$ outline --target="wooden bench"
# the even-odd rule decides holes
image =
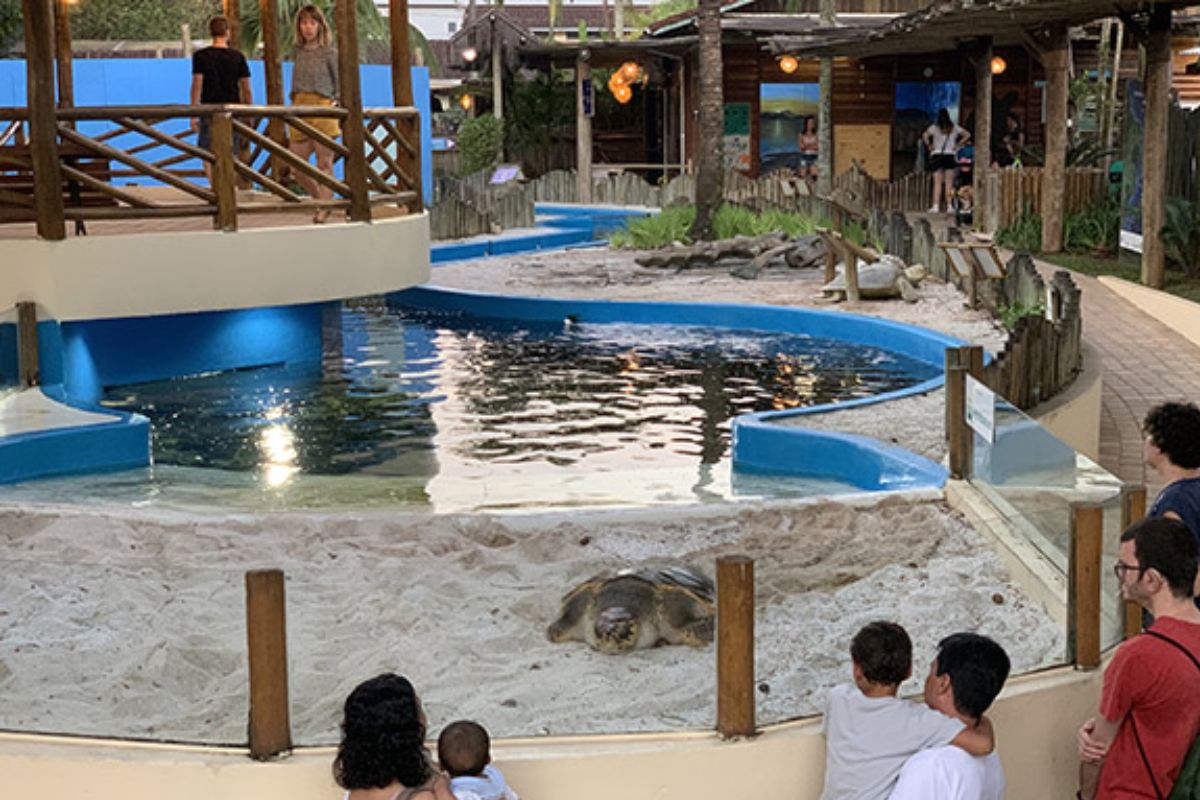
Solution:
[[[67,143],[60,143],[58,149],[61,165],[65,168],[62,180],[63,203],[66,208],[99,207],[110,207],[118,205],[115,198],[97,188],[96,183],[111,184],[112,176],[110,161],[87,150]],[[0,223],[36,221],[32,159],[29,144],[13,144],[0,147]],[[77,219],[75,225],[76,235],[87,234],[83,222]]]
[[[1004,265],[997,252],[994,244],[986,242],[950,242],[937,244],[945,252],[947,258],[955,272],[962,280],[968,296],[968,306],[972,309],[978,308],[978,285],[980,280],[999,281],[1005,279],[1006,271]]]

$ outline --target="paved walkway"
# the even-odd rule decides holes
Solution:
[[[1150,316],[1088,275],[1071,273],[1082,292],[1084,338],[1103,358],[1102,418],[1101,423],[1101,465],[1127,483],[1146,484],[1151,501],[1160,486],[1157,474],[1145,468],[1142,458],[1141,422],[1152,407],[1166,401],[1200,401],[1200,347]],[[1058,268],[1043,262],[1041,266],[1051,272]]]

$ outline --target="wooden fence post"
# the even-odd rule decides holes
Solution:
[[[1100,665],[1100,576],[1102,552],[1103,506],[1097,503],[1072,503],[1068,587],[1068,645],[1075,667],[1082,669],[1093,669]]]
[[[335,0],[335,24],[337,35],[341,103],[348,113],[343,126],[343,142],[349,152],[345,160],[345,181],[350,191],[350,220],[357,222],[369,222],[372,217],[367,182],[366,141],[360,80],[356,4],[353,0]]]
[[[755,734],[754,635],[754,561],[746,556],[726,556],[717,559],[717,730],[723,737],[750,736]]]
[[[1123,485],[1121,489],[1121,531],[1126,530],[1132,524],[1145,518],[1147,507],[1147,491],[1144,485]],[[1143,609],[1135,602],[1122,600],[1124,612],[1123,616],[1124,622],[1123,627],[1125,638],[1136,635],[1142,631]]]
[[[215,160],[212,166],[212,186],[216,199],[216,212],[214,218],[214,229],[229,232],[236,231],[238,226],[237,201],[237,179],[234,158],[232,115],[227,112],[219,112],[212,115],[210,129],[212,150]]]
[[[34,195],[38,237],[49,240],[63,240],[66,236],[62,186],[57,137],[57,117],[55,111],[55,41],[52,0],[23,0],[23,9],[27,70],[27,100],[29,112],[30,155],[33,169]]]
[[[970,369],[970,356],[967,348],[946,348],[945,353],[945,399],[946,405],[945,428],[949,457],[949,470],[952,478],[961,479],[969,477],[972,440],[970,436],[970,431],[966,424],[965,406],[966,402],[966,376]]]
[[[18,318],[17,335],[18,359],[18,372],[20,384],[25,387],[40,385],[39,352],[39,343],[37,331],[36,306],[33,302],[18,302],[16,306]]]
[[[251,757],[257,760],[268,760],[291,749],[288,690],[284,576],[281,570],[256,570],[245,573],[250,692],[249,723],[249,744]]]

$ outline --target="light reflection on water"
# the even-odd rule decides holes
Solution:
[[[845,492],[844,484],[735,476],[729,466],[730,419],[738,414],[846,400],[901,388],[932,376],[935,368],[886,351],[811,337],[683,326],[606,324],[530,324],[446,315],[366,301],[344,305],[339,324],[326,330],[325,340],[339,345],[320,363],[266,367],[112,388],[104,404],[151,417],[156,466],[149,470],[28,485],[19,490],[31,499],[93,496],[110,502],[269,508],[401,506],[453,510],[673,503]]]

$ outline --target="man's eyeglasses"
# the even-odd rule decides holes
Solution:
[[[1135,571],[1139,573],[1139,575],[1147,569],[1147,567],[1126,564],[1120,561],[1113,565],[1113,571],[1118,581],[1122,580],[1125,572],[1131,571]]]

